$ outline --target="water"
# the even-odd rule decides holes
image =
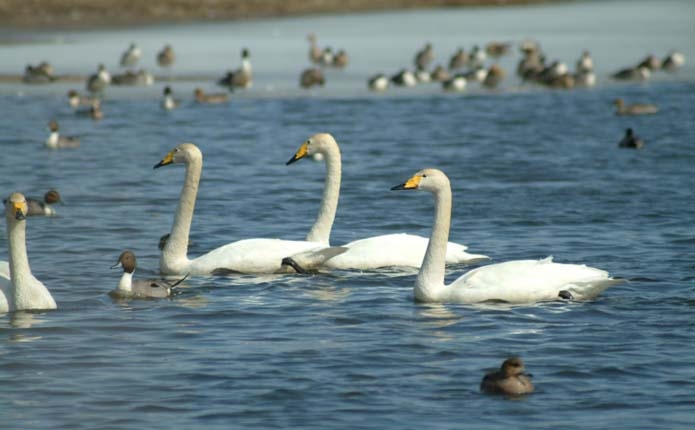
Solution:
[[[463,424],[475,428],[690,428],[695,422],[694,294],[695,150],[692,3],[675,1],[657,3],[620,1],[517,8],[390,13],[137,29],[131,32],[42,33],[36,43],[0,47],[0,73],[49,57],[60,71],[88,73],[98,46],[114,62],[132,38],[154,53],[165,39],[180,47],[181,57],[224,51],[225,59],[211,55],[213,65],[181,64],[182,71],[215,75],[243,44],[251,46],[257,77],[254,89],[237,97],[227,106],[201,107],[190,104],[168,114],[157,107],[162,84],[143,90],[111,89],[101,123],[75,117],[63,99],[69,84],[46,87],[0,85],[0,108],[3,113],[0,166],[3,197],[16,189],[37,197],[50,187],[58,188],[66,201],[55,218],[28,219],[28,247],[33,273],[49,287],[60,309],[0,316],[0,428],[19,428],[449,428]],[[205,163],[191,235],[191,256],[245,237],[303,238],[315,218],[323,184],[324,165],[307,161],[285,166],[303,140],[319,131],[330,131],[342,145],[344,173],[341,199],[331,241],[338,244],[369,235],[406,231],[428,236],[432,213],[431,195],[388,191],[422,167],[436,166],[450,175],[454,196],[452,239],[499,261],[553,255],[557,261],[590,264],[632,281],[609,289],[594,302],[510,307],[418,304],[412,298],[414,271],[336,272],[319,276],[194,277],[188,280],[181,295],[171,300],[115,302],[105,294],[115,286],[120,272],[109,269],[124,248],[134,249],[140,263],[136,276],[155,276],[158,265],[157,241],[170,227],[183,176],[183,168],[151,169],[178,142],[193,141],[204,151]],[[591,49],[601,76],[598,88],[568,92],[519,88],[512,78],[504,91],[490,93],[473,88],[463,96],[442,95],[436,86],[371,95],[363,88],[366,75],[404,67],[425,38],[432,41],[443,59],[459,44],[483,43],[491,39],[519,39],[537,37],[546,50],[572,64],[583,48]],[[298,71],[304,66],[308,26],[322,41],[354,51],[352,65],[321,91],[302,92],[295,88]],[[481,376],[513,353],[524,357],[538,392],[517,402],[478,393]],[[660,74],[647,84],[613,84],[604,75],[653,52],[661,56],[672,47],[685,52],[688,65],[676,76]],[[53,117],[83,141],[79,150],[47,151],[42,147],[47,120]],[[660,114],[642,117],[614,117],[613,98],[657,103]],[[643,151],[620,150],[615,145],[629,126],[648,143]],[[624,14],[664,30],[653,36],[623,19]],[[185,99],[196,82],[174,83],[176,92]],[[263,53],[278,44],[290,48],[271,60]],[[209,41],[198,53],[188,52],[186,42]],[[420,19],[427,24],[416,34],[407,24]],[[6,237],[3,223],[0,258],[6,259]],[[449,281],[468,269],[451,266]],[[459,17],[460,33],[449,31]]]

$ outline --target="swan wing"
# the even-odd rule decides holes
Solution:
[[[358,240],[346,244],[347,251],[327,261],[326,266],[339,269],[373,269],[393,266],[420,267],[430,239],[420,236],[401,233],[376,236]],[[469,264],[487,259],[487,256],[466,253],[467,246],[455,243],[449,242],[447,246],[447,256],[446,263],[452,264],[461,263]]]

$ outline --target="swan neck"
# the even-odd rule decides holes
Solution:
[[[434,222],[430,238],[422,264],[416,280],[416,296],[422,295],[431,296],[436,293],[436,289],[444,287],[446,255],[450,226],[452,200],[450,187],[443,189],[437,189],[434,194],[435,199],[434,208]]]
[[[334,222],[338,204],[341,182],[341,155],[338,146],[333,146],[324,152],[324,156],[326,164],[326,174],[322,201],[318,213],[317,218],[309,233],[306,238],[307,241],[313,242],[317,242],[329,245],[332,226]]]
[[[9,263],[11,278],[11,294],[13,303],[18,303],[24,295],[24,291],[29,289],[32,276],[27,253],[26,242],[26,222],[13,219],[8,219],[8,236],[9,258]]]

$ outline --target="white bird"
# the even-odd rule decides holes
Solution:
[[[368,88],[372,91],[380,92],[384,91],[388,88],[389,84],[389,78],[385,75],[380,73],[373,76],[368,79]]]
[[[341,246],[348,250],[326,261],[324,267],[335,269],[374,269],[382,267],[420,267],[429,240],[425,237],[408,234],[388,234],[364,238]],[[341,182],[341,156],[338,144],[330,134],[322,133],[313,136],[303,143],[287,164],[293,163],[303,158],[321,153],[326,163],[326,176],[322,202],[315,222],[306,238],[307,241],[322,243],[328,247],[332,227],[337,209]],[[446,263],[464,263],[468,264],[488,259],[488,256],[465,253],[467,246],[448,242],[446,253]]]
[[[515,304],[525,304],[562,299],[585,300],[593,299],[610,286],[623,282],[623,280],[611,278],[607,272],[584,265],[554,263],[551,257],[540,260],[517,260],[483,266],[470,271],[448,285],[444,285],[445,271],[445,262],[451,215],[452,197],[449,179],[442,171],[430,168],[419,171],[404,183],[392,188],[392,190],[423,190],[433,193],[435,200],[434,223],[426,253],[415,282],[414,292],[416,300],[426,302],[474,304],[489,301],[497,301]]]
[[[126,298],[165,298],[171,296],[175,287],[185,280],[187,276],[175,282],[171,282],[161,279],[141,279],[133,280],[133,276],[137,264],[135,255],[132,251],[126,250],[121,253],[117,262],[112,268],[123,267],[123,273],[116,288],[108,294],[112,297],[121,299]]]
[[[29,263],[26,245],[26,217],[28,210],[26,200],[23,194],[15,192],[8,197],[5,203],[5,214],[7,225],[7,233],[9,257],[9,262],[0,261],[0,313],[22,310],[41,309],[57,309],[56,303],[47,288],[37,279],[32,274]]]
[[[166,86],[163,90],[163,97],[161,101],[161,105],[162,109],[167,110],[172,110],[176,108],[180,105],[180,101],[175,99],[173,95],[173,92],[170,86]]]
[[[308,270],[318,268],[319,264],[345,250],[341,248],[330,248],[323,243],[308,241],[298,241],[263,238],[257,238],[241,240],[222,246],[194,259],[189,259],[187,255],[189,236],[200,178],[202,172],[203,156],[198,147],[191,143],[183,143],[171,150],[154,168],[175,164],[185,164],[186,174],[170,235],[162,251],[160,262],[160,272],[164,275],[205,275],[230,272],[263,274],[282,272],[283,268],[282,262],[284,258],[291,257],[300,265]]]

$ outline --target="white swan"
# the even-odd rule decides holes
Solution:
[[[5,213],[7,224],[7,229],[9,256],[9,263],[0,261],[0,313],[18,310],[43,309],[57,309],[56,303],[47,288],[32,275],[28,259],[26,245],[26,217],[28,209],[25,197],[20,193],[15,192],[9,196],[5,204]]]
[[[203,160],[201,151],[193,143],[182,143],[167,154],[154,168],[177,163],[185,164],[186,173],[184,182],[170,235],[162,251],[160,262],[160,270],[163,275],[205,275],[220,272],[230,272],[264,274],[283,271],[282,260],[287,257],[291,257],[300,265],[306,269],[316,268],[327,259],[345,250],[337,247],[329,248],[326,244],[313,241],[297,241],[263,238],[247,239],[230,243],[191,260],[187,255],[189,235],[202,168]]]
[[[524,304],[568,298],[576,300],[588,300],[597,296],[608,287],[624,281],[611,278],[607,272],[582,265],[553,263],[551,257],[540,260],[519,260],[483,266],[468,272],[448,285],[444,285],[446,242],[449,234],[452,200],[449,180],[444,173],[436,169],[425,169],[418,172],[403,184],[393,187],[392,190],[424,190],[433,193],[435,198],[434,222],[430,240],[422,265],[416,279],[414,290],[416,299],[423,302],[478,303],[488,301],[502,301],[515,304]]]
[[[428,238],[409,234],[389,234],[366,238],[341,245],[348,250],[324,262],[325,267],[337,269],[372,269],[393,266],[419,267],[422,262],[428,242]],[[317,218],[306,238],[309,241],[322,243],[328,246],[331,231],[337,209],[341,182],[341,156],[338,144],[330,134],[320,133],[313,136],[303,143],[292,158],[286,164],[290,164],[307,156],[322,154],[326,164],[326,174],[324,192]],[[446,251],[446,262],[451,264],[456,263],[464,263],[469,264],[488,259],[488,256],[465,253],[467,246],[449,242]]]

